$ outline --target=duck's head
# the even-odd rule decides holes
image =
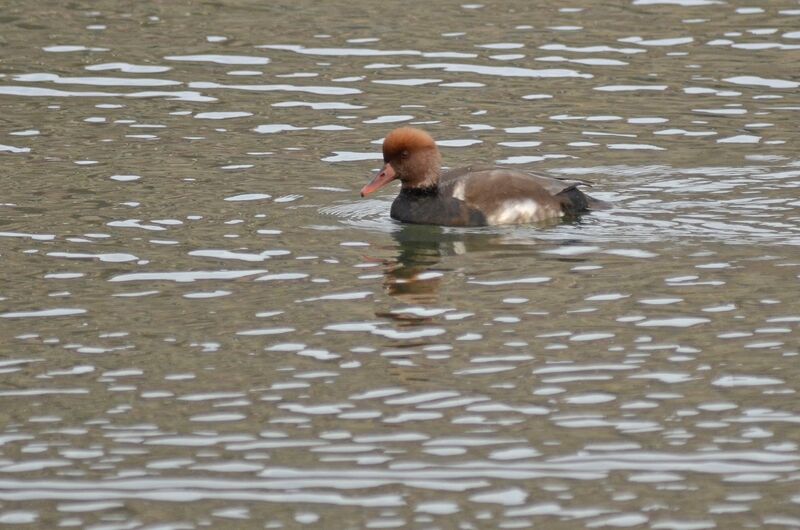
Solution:
[[[378,174],[371,182],[362,188],[361,195],[363,197],[378,190],[393,180],[400,179],[403,189],[423,189],[436,187],[438,181],[441,163],[441,156],[435,143],[431,136],[422,130],[409,127],[404,127],[393,130],[383,141],[383,152],[384,166]]]

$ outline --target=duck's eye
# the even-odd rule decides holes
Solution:
[[[407,151],[402,151],[401,156],[402,159],[407,159],[409,156],[409,152]]]

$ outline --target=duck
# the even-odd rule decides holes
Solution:
[[[391,218],[406,223],[464,227],[517,224],[552,224],[567,219],[573,219],[590,210],[604,208],[606,204],[584,193],[578,187],[591,186],[589,182],[578,180],[564,180],[517,169],[488,166],[471,166],[443,170],[441,154],[433,138],[425,131],[411,127],[401,127],[392,131],[385,137],[382,147],[384,165],[377,175],[360,190],[361,197],[365,197],[398,179],[401,185],[399,193],[392,203],[390,214]]]

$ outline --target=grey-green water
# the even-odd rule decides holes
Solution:
[[[442,2],[6,2],[0,14],[0,183],[0,523],[1,527],[122,529],[259,528],[654,528],[659,529],[800,528],[798,366],[800,347],[800,159],[798,155],[800,5],[795,1],[746,2],[704,0]],[[493,162],[595,181],[593,193],[616,207],[555,228],[514,227],[461,230],[399,226],[387,217],[393,188],[361,201],[357,192],[379,163],[382,136],[400,123],[424,127],[439,140],[447,165]]]

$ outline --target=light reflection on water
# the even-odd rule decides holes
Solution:
[[[91,8],[10,3],[1,22],[7,54],[0,77],[5,123],[0,148],[5,170],[0,251],[8,280],[0,293],[0,418],[0,524],[31,527],[142,528],[400,528],[653,527],[666,529],[800,527],[795,402],[800,311],[794,294],[800,280],[796,77],[791,70],[800,11],[791,1],[744,7],[710,0],[637,0],[577,7],[554,2],[393,6],[361,2],[258,5],[246,2],[184,6],[94,2]],[[556,227],[445,228],[401,225],[388,218],[393,190],[362,200],[356,193],[381,158],[380,142],[390,128],[411,124],[433,132],[449,165],[491,162],[593,181],[591,193],[615,206]]]

